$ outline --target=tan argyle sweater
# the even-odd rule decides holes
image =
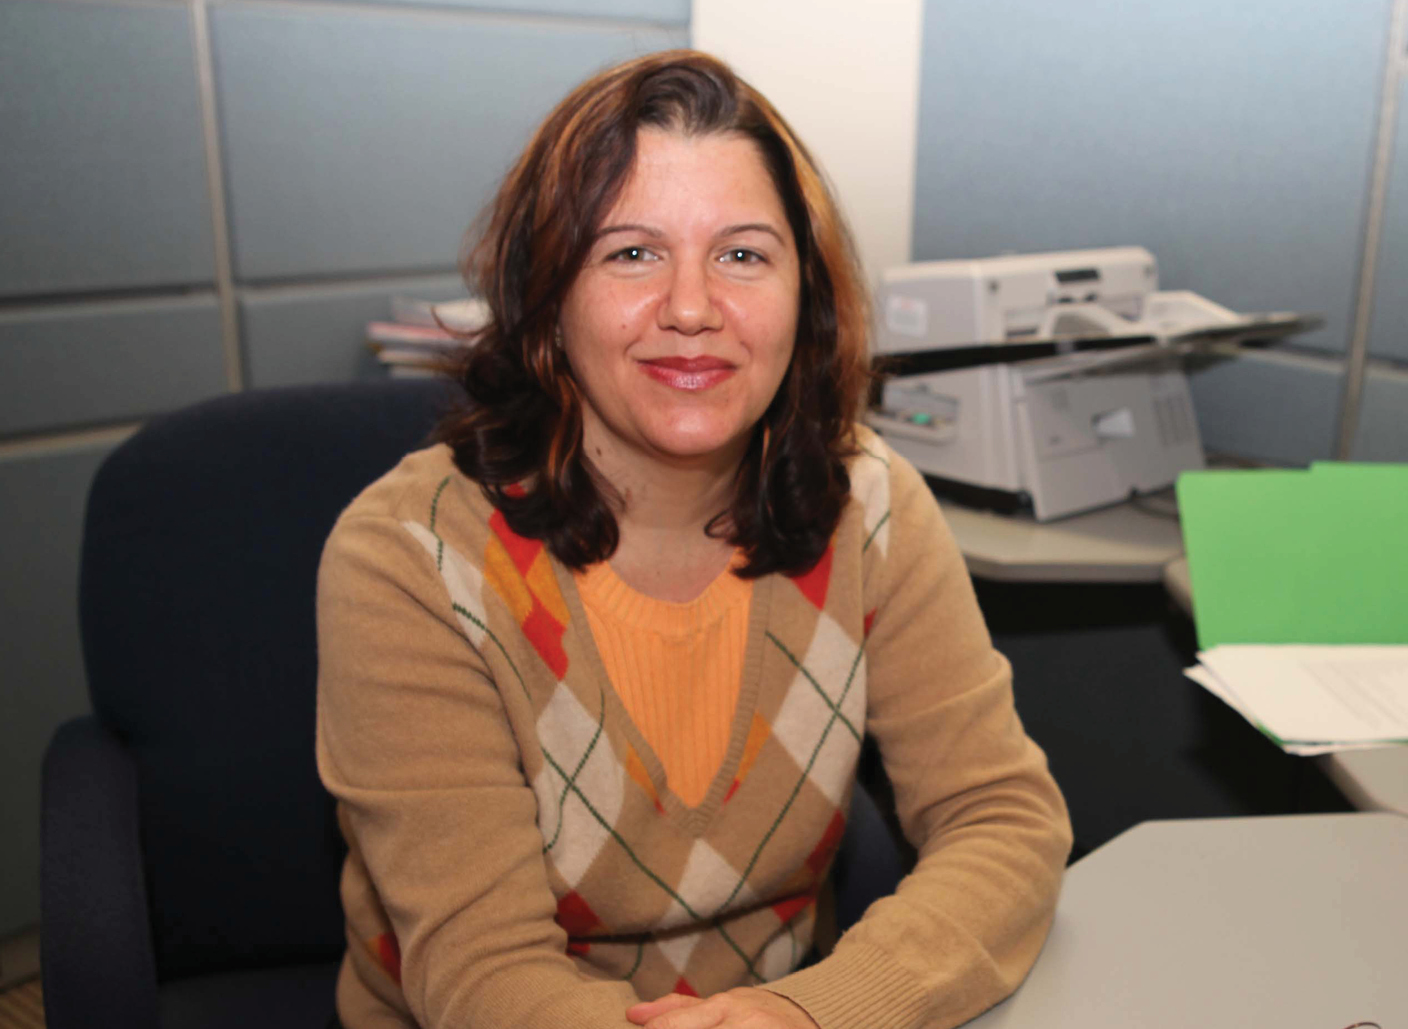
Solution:
[[[864,451],[852,464],[853,498],[820,564],[801,577],[767,576],[754,585],[741,693],[724,762],[700,806],[688,809],[669,791],[660,762],[630,720],[606,677],[571,577],[538,542],[517,537],[440,446],[413,454],[362,494],[340,518],[325,550],[319,584],[318,763],[350,847],[342,884],[349,944],[338,987],[338,1011],[347,1029],[418,1026],[452,1029],[627,1029],[626,1007],[674,991],[708,995],[740,985],[764,985],[797,1001],[823,1029],[956,1026],[1010,993],[1036,958],[1050,922],[1070,837],[1066,811],[1040,751],[1025,735],[1012,708],[1008,664],[992,649],[960,556],[921,477],[864,429]],[[862,733],[876,736],[919,864],[893,897],[878,901],[819,964],[794,972],[813,939],[818,893],[843,829]]]

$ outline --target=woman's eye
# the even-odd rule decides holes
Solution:
[[[760,253],[744,248],[734,248],[725,252],[722,259],[727,262],[745,264],[761,263],[764,259]]]
[[[640,247],[626,247],[610,255],[609,260],[631,263],[644,261],[653,259],[654,255],[647,249]]]

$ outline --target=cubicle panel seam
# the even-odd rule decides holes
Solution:
[[[239,318],[234,291],[229,221],[224,179],[223,155],[220,142],[218,104],[216,96],[207,4],[206,0],[192,0],[192,38],[198,74],[203,142],[207,168],[207,182],[221,323],[221,332],[226,375],[230,390],[237,392],[244,388],[245,376],[240,345]]]
[[[1374,303],[1375,282],[1395,139],[1399,90],[1398,79],[1404,60],[1405,28],[1408,24],[1408,0],[1393,0],[1381,86],[1375,142],[1363,231],[1363,243],[1358,272],[1353,327],[1347,350],[1347,359],[1334,454],[1337,459],[1346,460],[1352,453],[1357,432]]]
[[[44,433],[28,437],[0,440],[0,465],[7,460],[52,455],[59,455],[89,446],[114,448],[141,429],[142,422],[131,421],[105,426]]]

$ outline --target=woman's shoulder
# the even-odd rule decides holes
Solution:
[[[896,493],[907,494],[917,489],[927,491],[921,475],[908,460],[892,448],[882,436],[865,424],[857,423],[854,428],[855,450],[847,465],[850,478],[852,495],[863,504],[873,503],[875,497],[882,496],[888,498]]]
[[[903,539],[931,540],[936,532],[947,535],[938,503],[921,474],[906,458],[891,447],[885,439],[868,426],[857,424],[855,428],[855,452],[848,464],[853,502],[860,516],[864,552],[882,559],[891,548],[887,545],[897,532]]]

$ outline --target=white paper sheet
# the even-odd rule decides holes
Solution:
[[[1223,645],[1199,654],[1201,665],[1186,673],[1295,753],[1314,753],[1408,741],[1408,646]]]

